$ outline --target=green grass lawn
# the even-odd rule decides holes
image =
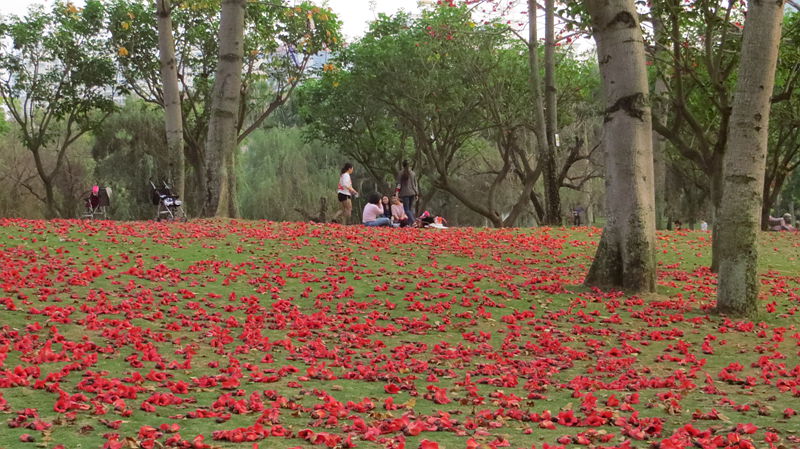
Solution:
[[[0,435],[0,448],[46,447],[85,448],[185,447],[264,448],[358,448],[623,447],[800,447],[800,402],[800,269],[800,236],[791,232],[761,235],[761,313],[753,321],[713,315],[716,277],[706,268],[710,260],[710,234],[697,231],[659,233],[659,294],[639,296],[593,290],[581,286],[601,232],[596,228],[500,230],[474,229],[408,230],[242,221],[200,221],[183,224],[105,222],[0,220],[0,414],[8,421]]]

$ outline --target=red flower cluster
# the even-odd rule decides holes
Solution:
[[[800,279],[795,273],[767,272],[761,276],[767,321],[735,320],[712,315],[716,279],[703,265],[711,245],[706,233],[661,234],[660,296],[641,297],[580,287],[600,234],[594,229],[484,230],[480,229],[416,230],[400,233],[389,230],[290,223],[201,221],[181,224],[6,220],[0,221],[0,412],[9,416],[0,447],[35,442],[58,448],[57,435],[71,434],[100,448],[209,448],[220,443],[262,447],[513,448],[595,447],[722,448],[779,447],[798,443],[788,430],[798,427],[794,402],[800,395],[800,334],[795,317],[800,306]],[[770,235],[770,245],[796,257],[798,245],[786,234]]]

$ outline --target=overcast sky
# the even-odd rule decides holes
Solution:
[[[343,22],[343,31],[349,42],[362,35],[366,30],[369,23],[381,12],[391,14],[401,9],[408,11],[417,11],[418,0],[327,0],[328,5],[339,17]],[[35,4],[50,4],[50,0],[0,0],[0,14],[24,14],[29,6]],[[83,4],[84,0],[72,0],[77,5]],[[321,0],[315,3],[324,4]]]

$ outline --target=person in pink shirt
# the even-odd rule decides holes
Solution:
[[[368,201],[364,208],[362,215],[362,221],[364,225],[371,227],[386,226],[390,226],[391,222],[390,218],[384,216],[384,211],[381,205],[381,196],[377,193],[373,193],[368,197]]]
[[[392,216],[392,222],[398,226],[403,227],[410,225],[410,220],[400,199],[395,195],[392,199],[392,204],[391,208]]]

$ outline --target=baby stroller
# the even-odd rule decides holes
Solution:
[[[84,207],[80,218],[89,219],[108,219],[108,210],[110,206],[111,189],[107,187],[101,187],[97,185],[93,185],[91,190],[82,197],[82,202]]]
[[[160,189],[150,180],[152,188],[152,203],[157,206],[156,221],[166,220],[171,221],[179,220],[186,221],[186,216],[182,206],[182,202],[177,195],[172,193],[169,185],[164,180]]]

